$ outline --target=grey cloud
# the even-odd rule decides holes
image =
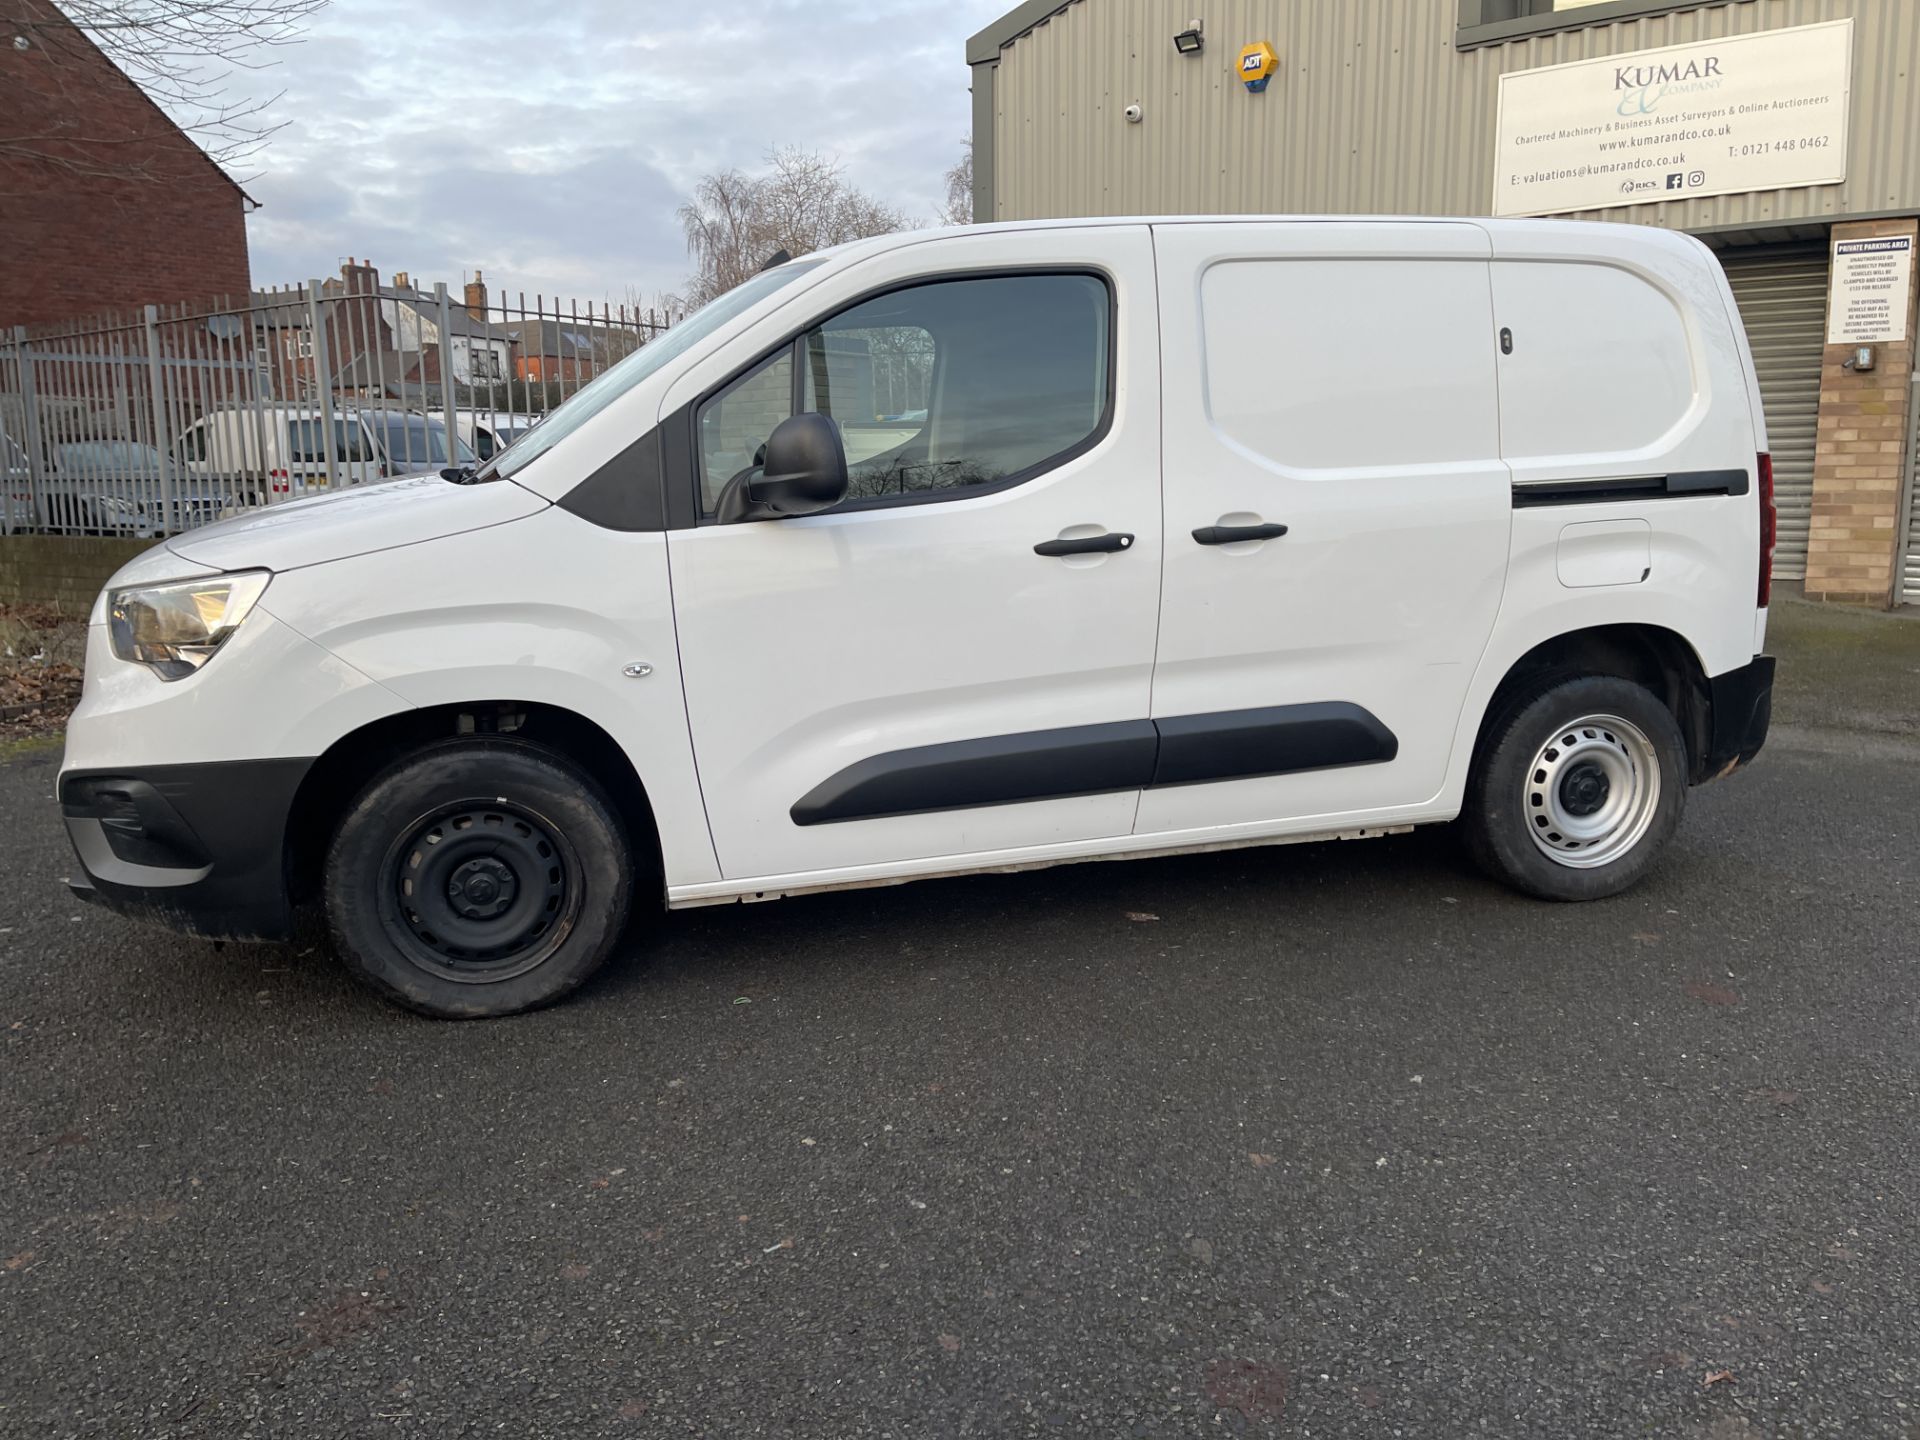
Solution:
[[[478,266],[501,285],[596,299],[673,289],[688,267],[673,212],[699,174],[728,165],[751,169],[773,145],[795,144],[837,155],[854,183],[914,215],[932,216],[969,123],[964,38],[1006,8],[1005,0],[879,0],[828,6],[816,0],[643,0],[469,0],[454,6],[336,0],[300,46],[282,53],[268,83],[287,87],[277,118],[287,122],[247,187],[265,206],[251,221],[255,280],[274,284],[332,272],[347,252],[422,277],[454,280]]]

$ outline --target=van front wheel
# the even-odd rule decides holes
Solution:
[[[414,753],[376,777],[354,801],[335,833],[325,866],[326,909],[336,943],[355,977],[389,1000],[444,1019],[502,1016],[550,1004],[580,984],[608,958],[624,930],[632,879],[630,847],[622,824],[595,781],[554,752],[515,739],[451,740]]]
[[[1591,900],[1619,893],[1642,878],[1679,825],[1687,786],[1686,746],[1674,718],[1662,701],[1642,686],[1614,676],[1585,676],[1551,682],[1510,702],[1487,729],[1469,783],[1463,819],[1470,851],[1486,873],[1536,897],[1564,901]]]

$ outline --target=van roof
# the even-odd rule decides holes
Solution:
[[[1127,226],[1165,227],[1208,224],[1285,225],[1351,224],[1408,226],[1421,225],[1476,226],[1497,239],[1502,236],[1563,243],[1570,249],[1614,248],[1647,249],[1700,248],[1701,242],[1683,233],[1652,226],[1561,219],[1365,214],[1224,214],[1196,215],[1184,214],[1081,217],[987,221],[974,224],[895,232],[817,250],[788,263],[847,258],[922,242],[936,237],[1050,231]]]

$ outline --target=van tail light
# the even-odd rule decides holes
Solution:
[[[282,494],[290,493],[291,487],[289,470],[275,469],[268,472],[271,490],[275,493]],[[1770,489],[1766,492],[1770,495]]]
[[[1758,486],[1760,511],[1757,607],[1763,609],[1769,607],[1774,553],[1777,536],[1777,516],[1773,467],[1770,454],[1758,454]]]

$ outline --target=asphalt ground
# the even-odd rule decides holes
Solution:
[[[0,764],[0,831],[9,895],[0,912],[0,1434],[113,1436],[1920,1435],[1920,623],[1778,605],[1774,632],[1784,671],[1775,736],[1754,769],[1693,793],[1680,838],[1651,881],[1622,898],[1578,908],[1530,903],[1475,876],[1448,832],[941,882],[667,916],[650,944],[560,1009],[501,1023],[442,1025],[390,1009],[345,982],[320,944],[218,950],[86,909],[61,891],[69,858],[51,798],[58,753],[25,748]]]

